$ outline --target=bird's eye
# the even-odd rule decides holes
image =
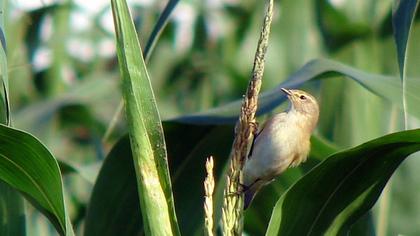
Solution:
[[[306,96],[302,95],[301,94],[299,98],[302,100],[305,100],[306,98]]]

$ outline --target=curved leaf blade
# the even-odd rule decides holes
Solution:
[[[403,102],[404,122],[406,129],[408,126],[408,120],[407,97],[407,85],[406,87],[407,80],[406,76],[407,55],[409,46],[409,42],[410,34],[413,23],[415,16],[415,14],[419,4],[419,0],[400,0],[395,2],[395,7],[393,11],[392,18],[392,22],[394,34],[394,38],[396,43],[397,49],[397,56],[399,68],[400,76],[401,81],[402,79],[402,92]]]
[[[0,27],[0,40],[1,44],[0,51],[0,58],[1,64],[0,62],[1,82],[2,86],[1,90],[2,90],[0,99],[1,105],[0,103],[1,115],[1,122],[10,125],[10,116],[9,91],[8,74],[6,50],[6,42],[4,38],[4,33],[2,29],[2,27]]]
[[[158,20],[156,24],[153,29],[153,30],[147,42],[145,47],[144,52],[145,61],[148,62],[155,45],[156,45],[158,39],[168,22],[170,14],[172,13],[177,4],[178,4],[179,0],[169,0],[169,1],[160,15]]]
[[[368,73],[335,61],[326,59],[317,59],[309,62],[296,72],[290,76],[287,80],[275,88],[267,92],[262,93],[259,99],[258,111],[258,115],[266,113],[272,110],[277,106],[286,100],[286,96],[281,92],[280,88],[284,87],[289,88],[297,88],[301,86],[306,82],[313,80],[326,78],[339,75],[345,76],[342,78],[351,79],[375,94],[401,107],[402,106],[401,91],[401,84],[398,78],[394,77]],[[206,124],[218,124],[235,123],[239,114],[241,99],[228,104],[199,113],[174,118],[173,120],[187,123]],[[415,104],[420,103],[420,96],[417,91],[420,89],[420,79],[413,79],[411,85],[406,92],[407,98]],[[410,112],[417,117],[420,117],[420,109],[414,109]]]
[[[42,212],[46,215],[61,235],[73,235],[71,224],[65,208],[63,194],[63,188],[60,171],[56,160],[44,145],[38,140],[30,134],[0,124],[0,179],[4,181],[21,192]]]
[[[390,134],[345,151],[334,154],[317,166],[292,186],[279,200],[274,209],[266,235],[342,235],[346,233],[354,222],[368,211],[374,205],[386,183],[400,163],[409,155],[420,150],[420,129]]]
[[[395,2],[394,0],[395,4],[392,16],[392,21],[394,33],[394,37],[396,44],[397,48],[398,62],[400,70],[400,78],[403,79],[405,73],[404,71],[409,38],[410,33],[413,22],[415,17],[415,13],[417,9],[419,4],[419,0],[400,0]]]

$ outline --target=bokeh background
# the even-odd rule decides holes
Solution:
[[[126,133],[124,117],[117,111],[121,100],[119,74],[112,17],[109,1],[95,1],[11,0],[3,2],[5,29],[13,126],[36,135],[61,161],[84,168],[86,175],[65,174],[65,183],[70,211],[77,230],[81,232],[92,183],[104,157],[116,141]],[[262,1],[241,0],[182,0],[176,7],[147,64],[160,113],[163,120],[216,107],[241,98],[249,79],[265,6]],[[275,14],[266,62],[262,91],[271,90],[312,59],[329,58],[370,73],[398,76],[398,65],[391,21],[392,1],[362,0],[283,0],[276,1]],[[316,133],[341,149],[354,146],[383,135],[403,129],[402,110],[343,76],[332,76],[327,79],[310,81],[301,87],[318,96],[321,106],[321,117]],[[420,235],[420,156],[414,155],[405,161],[395,174],[367,220],[379,235]],[[167,1],[157,0],[129,1],[142,46],[144,46]],[[407,69],[408,78],[420,78],[420,45],[420,22],[416,16],[410,40]],[[55,230],[41,214],[26,204],[31,213],[27,221],[29,235],[54,235]],[[258,209],[251,209],[247,214],[248,234],[258,235],[265,230],[271,212],[261,213]],[[282,193],[289,184],[287,178],[280,178],[273,186],[265,189],[262,194]],[[267,200],[260,196],[256,202],[271,208],[276,199]],[[419,119],[409,116],[409,128],[419,127]],[[418,104],[409,103],[408,110],[420,109]],[[189,171],[203,172],[204,168]],[[277,110],[286,108],[284,103]],[[109,126],[114,126],[108,135]]]

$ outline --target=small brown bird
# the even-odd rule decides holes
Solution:
[[[287,111],[278,114],[267,120],[254,138],[249,155],[243,170],[243,182],[245,197],[244,207],[246,210],[255,195],[263,186],[268,184],[272,181],[289,167],[294,167],[305,161],[310,149],[310,136],[316,126],[319,115],[319,107],[317,101],[312,95],[300,90],[290,90],[282,88],[281,90],[285,93],[290,101],[290,105]]]

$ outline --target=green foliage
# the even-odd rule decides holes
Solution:
[[[25,235],[26,231],[25,229],[24,208],[23,199],[16,190],[2,181],[0,181],[0,219],[2,219],[2,223],[0,223],[0,235]],[[0,97],[0,123],[5,124],[10,124],[10,112],[8,88],[8,68],[6,53],[6,48],[7,50],[4,28],[4,18],[2,14],[0,18],[0,77],[2,90]],[[0,11],[5,11],[5,4],[3,1],[0,6]]]
[[[122,82],[122,89],[125,105],[126,115],[136,172],[136,176],[141,209],[143,216],[144,227],[146,235],[180,235],[176,217],[168,168],[166,150],[161,122],[155,101],[149,78],[142,55],[135,28],[126,1],[115,0],[111,1],[112,5],[116,35],[118,57]]]
[[[301,86],[308,81],[320,78],[325,78],[337,76],[344,76],[343,78],[351,79],[358,83],[375,94],[402,108],[402,89],[401,84],[397,77],[393,77],[367,73],[353,68],[335,61],[323,59],[318,59],[308,63],[282,83],[272,90],[262,93],[260,97],[259,104],[258,114],[263,114],[271,111],[287,99],[285,94],[281,92],[281,88],[296,88]],[[178,117],[175,120],[192,123],[233,123],[238,118],[240,106],[242,100],[238,100],[228,104],[200,113]],[[416,93],[420,88],[420,79],[414,79],[411,87],[407,88],[407,95],[409,100],[414,103],[420,102],[420,96]],[[420,118],[420,110],[413,110],[411,114]]]
[[[42,6],[33,10],[19,10],[19,4],[3,4],[0,22],[2,92],[0,98],[0,121],[18,128],[0,127],[0,235],[44,235],[71,234],[73,225],[76,235],[122,235],[151,234],[153,228],[189,235],[203,235],[203,197],[204,165],[206,157],[213,155],[215,162],[215,222],[220,222],[222,198],[227,161],[233,138],[233,128],[250,73],[264,8],[263,1],[167,1],[164,9],[160,2],[132,4],[130,17],[125,0],[112,0],[113,6],[109,3],[88,16],[86,29],[78,29],[73,20],[85,17],[89,12],[73,2]],[[258,114],[261,124],[266,117],[285,108],[286,99],[279,89],[283,87],[304,89],[314,94],[320,102],[321,112],[318,128],[312,138],[310,159],[298,168],[290,169],[261,191],[245,214],[243,231],[249,235],[306,234],[319,235],[325,232],[330,235],[420,235],[419,154],[405,160],[408,154],[418,150],[419,130],[399,131],[404,129],[403,109],[407,112],[407,127],[419,128],[420,77],[419,54],[420,26],[417,1],[327,1],[285,0],[276,2],[274,20],[269,44]],[[152,185],[142,184],[141,173],[156,180],[159,205],[154,205],[150,214],[147,207],[152,201],[143,190]],[[117,38],[103,23],[113,13]],[[125,100],[125,117],[115,112],[123,96]],[[106,53],[117,42],[117,53]],[[139,42],[145,46],[143,59]],[[162,130],[159,113],[164,121]],[[165,220],[158,220],[160,212]],[[151,172],[140,166],[151,167]]]
[[[116,144],[106,158],[103,164],[93,190],[86,218],[86,226],[84,230],[84,235],[102,235],[106,236],[119,235],[136,235],[142,227],[142,221],[138,197],[138,193],[132,155],[131,156],[130,141],[127,135]]]
[[[403,86],[403,101],[404,111],[405,127],[408,127],[407,97],[406,93],[407,93],[406,79],[407,75],[406,68],[406,63],[408,55],[408,44],[410,37],[411,28],[415,17],[415,14],[419,4],[419,0],[405,0],[403,1],[398,1],[393,12],[393,21],[395,40],[397,48],[398,62],[399,66],[400,76]]]
[[[7,183],[21,192],[41,211],[46,215],[62,235],[73,235],[69,217],[66,211],[64,202],[61,175],[56,160],[44,146],[34,137],[24,132],[0,125],[0,178]]]
[[[0,182],[0,192],[2,193],[0,196],[0,209],[2,209],[0,215],[2,222],[0,226],[0,235],[9,236],[22,236],[26,235],[23,200],[16,191],[15,189],[3,182]]]
[[[146,63],[149,59],[152,51],[160,36],[163,31],[169,20],[170,15],[176,6],[178,4],[179,0],[169,0],[165,8],[162,12],[157,22],[152,31],[149,39],[146,45],[144,51],[145,59]]]
[[[393,23],[395,35],[395,39],[397,48],[398,61],[400,72],[400,76],[402,80],[405,75],[405,69],[406,57],[408,46],[408,42],[416,11],[418,7],[419,1],[415,0],[404,0],[402,1],[398,1],[393,12]]]

